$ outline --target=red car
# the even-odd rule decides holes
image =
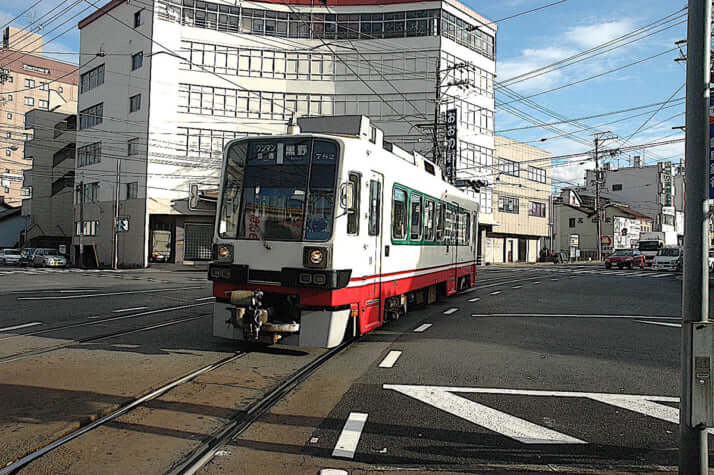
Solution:
[[[615,251],[614,253],[605,260],[605,267],[608,269],[616,265],[619,269],[628,268],[640,267],[641,269],[645,267],[645,257],[637,250],[620,249]]]

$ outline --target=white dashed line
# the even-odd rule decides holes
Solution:
[[[392,368],[402,353],[402,351],[390,351],[387,355],[382,361],[379,365],[380,368]]]
[[[477,297],[475,298],[470,299],[467,301],[472,302],[476,302],[480,300],[481,299]]]
[[[552,278],[549,280],[554,281],[558,281],[558,279],[556,278]]]
[[[145,306],[140,306],[142,307],[137,307],[120,309],[112,310],[112,313],[118,313],[130,311],[143,310],[149,307]]]
[[[214,299],[216,298],[214,296],[210,296],[212,297],[207,297],[194,299],[197,301],[202,301]]]
[[[533,282],[533,285],[537,285],[541,283],[540,281],[535,281],[537,282]]]
[[[448,315],[452,314],[459,310],[458,308],[450,308],[443,312],[443,314]]]
[[[512,286],[512,289],[518,289],[522,288],[522,285],[518,285],[516,286]]]
[[[32,323],[23,324],[4,328],[0,328],[0,332],[4,332],[23,328],[35,326],[40,325],[43,323],[41,322],[30,322]]]
[[[426,323],[428,324],[423,324],[412,331],[414,332],[423,332],[432,326],[432,324]]]
[[[333,457],[353,458],[363,429],[369,414],[363,413],[351,412],[342,430],[332,454]]]
[[[490,295],[497,295],[503,292],[501,291],[493,291],[495,292],[491,292]]]

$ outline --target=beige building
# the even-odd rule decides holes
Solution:
[[[535,262],[538,258],[541,248],[547,247],[550,233],[551,201],[551,154],[535,147],[500,136],[495,136],[496,157],[492,181],[494,185],[493,198],[493,211],[495,224],[491,231],[486,231],[481,248],[486,263],[518,262]]]
[[[22,200],[22,214],[27,220],[24,232],[23,245],[31,247],[48,247],[62,250],[63,245],[65,254],[69,255],[73,229],[73,191],[75,167],[76,115],[34,109],[25,114],[25,128],[32,133],[32,138],[25,145],[25,157],[32,160],[33,168],[24,171],[24,187],[30,198]]]
[[[25,130],[25,114],[32,109],[41,109],[76,114],[78,73],[75,65],[42,57],[42,36],[11,27],[6,27],[3,31],[2,49],[0,49],[0,66],[3,70],[0,82],[0,194],[10,206],[20,206],[23,198],[23,171],[32,166],[31,157],[26,157],[24,151],[24,143],[31,138],[31,132]]]

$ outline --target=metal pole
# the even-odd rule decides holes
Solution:
[[[596,135],[594,139],[594,147],[595,173],[596,201],[595,205],[597,224],[597,260],[600,261],[601,259],[601,230],[600,207],[600,199],[599,186],[600,182],[599,169],[598,151],[599,141],[599,136]]]
[[[112,268],[116,270],[118,267],[118,240],[119,238],[117,225],[118,221],[119,213],[120,189],[120,168],[121,162],[118,158],[116,162],[115,196],[113,227],[113,253]]]
[[[83,244],[84,218],[84,184],[83,179],[80,183],[80,198],[79,196],[80,204],[80,216],[79,243],[80,253],[79,260],[80,268],[84,268],[84,248]]]
[[[685,243],[682,306],[680,393],[680,432],[679,467],[682,474],[707,473],[708,460],[706,431],[701,427],[692,427],[693,344],[694,326],[708,319],[708,246],[704,245],[708,237],[708,219],[705,212],[708,201],[708,167],[709,125],[708,121],[711,32],[711,0],[688,0],[688,13],[686,89],[685,156],[687,192],[687,205],[685,209]]]

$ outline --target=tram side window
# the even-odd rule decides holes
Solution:
[[[452,240],[454,227],[454,214],[452,210],[447,207],[445,215],[445,232],[444,239],[446,244],[452,244]]]
[[[370,206],[369,210],[368,233],[371,236],[375,236],[379,235],[380,229],[381,196],[381,183],[375,180],[370,180],[369,199]]]
[[[444,237],[444,226],[445,204],[440,202],[437,207],[436,218],[436,241],[441,242]]]
[[[434,241],[434,221],[435,215],[434,211],[435,205],[433,200],[426,200],[425,205],[424,232],[424,239],[427,241]]]
[[[416,241],[421,240],[422,232],[422,196],[416,193],[412,193],[410,202],[411,214],[410,239]]]
[[[392,210],[393,214],[392,219],[392,235],[393,239],[402,240],[406,239],[407,217],[407,192],[398,188],[394,188],[393,193],[393,201]]]
[[[353,185],[355,208],[353,213],[348,213],[347,218],[347,233],[350,234],[359,235],[361,188],[360,174],[356,173],[349,173],[349,180]]]
[[[470,241],[470,215],[467,211],[460,214],[459,223],[459,237],[461,245],[469,245]]]

